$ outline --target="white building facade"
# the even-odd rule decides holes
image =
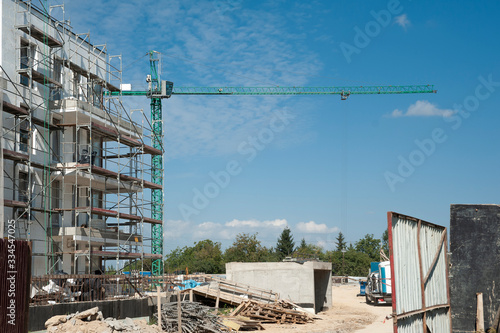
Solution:
[[[88,34],[75,34],[64,19],[64,5],[44,6],[41,2],[1,0],[0,12],[1,16],[0,33],[2,40],[0,52],[1,122],[2,137],[0,154],[3,177],[3,191],[1,201],[0,232],[7,236],[7,221],[15,221],[15,238],[32,241],[32,275],[43,275],[63,271],[70,274],[92,273],[105,270],[108,260],[119,266],[129,261],[148,259],[160,259],[161,255],[151,253],[150,238],[146,237],[152,225],[163,223],[151,217],[151,191],[163,187],[151,181],[151,158],[163,152],[151,146],[151,130],[147,116],[140,110],[128,113],[121,102],[121,56],[108,56],[105,45],[93,45]]]

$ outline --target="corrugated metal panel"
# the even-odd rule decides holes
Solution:
[[[28,332],[28,326],[29,290],[31,274],[31,248],[29,242],[10,239],[0,239],[0,314],[1,312],[0,321],[1,332],[10,333],[20,333]]]
[[[393,310],[394,332],[407,333],[428,332],[427,327],[432,332],[451,332],[451,325],[447,257],[447,231],[445,227],[440,226],[408,216],[388,211],[389,238],[391,257]]]

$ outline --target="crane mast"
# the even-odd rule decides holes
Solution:
[[[161,65],[159,53],[155,51],[149,51],[150,61],[150,75],[146,78],[149,85],[148,96],[151,100],[150,104],[151,108],[152,136],[152,146],[157,149],[163,151],[163,130],[162,107],[161,98],[157,96],[161,93],[161,81],[160,79]],[[163,272],[163,223],[161,224],[153,224],[151,232],[152,244],[152,254],[162,254],[162,259],[157,259],[152,261],[152,275],[161,275]],[[163,193],[163,189],[152,189],[151,210],[152,218],[163,222],[164,198]],[[163,186],[163,155],[152,155],[152,182]]]

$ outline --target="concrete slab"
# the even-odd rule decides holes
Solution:
[[[226,270],[227,279],[238,283],[242,283],[279,293],[282,299],[286,299],[308,310],[313,313],[328,309],[332,306],[331,291],[331,280],[332,264],[325,262],[308,261],[303,263],[295,262],[250,263],[226,263]]]

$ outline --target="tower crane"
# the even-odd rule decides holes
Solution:
[[[174,87],[173,82],[160,80],[160,53],[156,51],[149,51],[150,73],[146,78],[149,86],[147,91],[124,91],[108,92],[109,95],[134,96],[145,96],[151,100],[152,143],[153,147],[162,150],[163,134],[162,109],[162,99],[177,95],[208,95],[212,96],[221,95],[339,95],[341,100],[345,100],[351,95],[368,95],[437,93],[433,85],[375,86],[348,86],[326,87],[210,87]],[[152,189],[152,218],[163,221],[163,189]],[[152,254],[163,254],[163,224],[153,224],[152,229]],[[163,155],[153,155],[152,160],[152,183],[163,185]],[[163,263],[161,258],[152,261],[152,275],[159,275],[163,273]]]

